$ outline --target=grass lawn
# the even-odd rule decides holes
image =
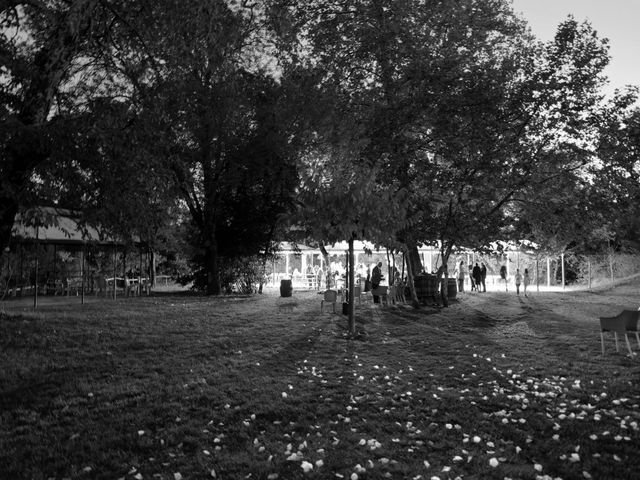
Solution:
[[[607,338],[607,356],[601,357],[598,316],[615,314],[623,307],[638,307],[638,285],[626,285],[605,293],[534,293],[526,299],[511,293],[464,294],[447,309],[398,307],[377,309],[367,302],[358,312],[359,339],[347,340],[345,316],[320,311],[320,296],[313,292],[294,292],[292,299],[280,299],[277,293],[251,297],[206,298],[186,295],[169,295],[113,300],[93,299],[82,307],[77,300],[42,305],[36,312],[15,302],[5,302],[0,317],[0,479],[298,479],[457,479],[625,479],[640,478],[640,359],[615,352],[612,339]],[[297,304],[291,309],[278,308],[285,301]]]

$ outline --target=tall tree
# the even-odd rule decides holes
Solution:
[[[592,194],[591,198],[594,209],[598,216],[598,223],[612,234],[611,239],[615,248],[630,251],[640,250],[640,176],[640,107],[638,107],[638,87],[618,92],[603,111],[599,140],[597,147],[597,160],[591,164],[588,173],[588,179]]]
[[[95,67],[96,53],[101,51],[97,46],[117,23],[111,8],[115,1],[99,0],[83,0],[68,2],[27,1],[12,0],[2,3],[0,10],[0,52],[3,80],[0,85],[0,155],[4,159],[0,164],[0,246],[5,247],[8,243],[16,214],[21,209],[37,203],[33,193],[39,178],[33,173],[48,161],[56,148],[58,135],[66,130],[70,111],[78,112],[80,98],[92,95],[90,88],[95,88]],[[80,81],[89,88],[74,88]]]
[[[433,145],[424,165],[430,174],[419,178],[416,184],[424,219],[421,230],[424,240],[440,240],[444,263],[455,246],[479,248],[498,238],[505,239],[522,236],[513,228],[521,211],[517,206],[545,193],[553,195],[559,179],[565,179],[564,189],[578,188],[579,174],[592,159],[601,94],[599,89],[604,81],[602,71],[608,60],[606,43],[598,39],[590,26],[570,19],[560,25],[556,38],[547,45],[533,44],[520,35],[505,38],[504,51],[492,45],[481,58],[486,61],[474,61],[451,87],[446,101],[437,104],[433,117],[431,136]]]
[[[291,153],[291,131],[299,128],[289,107],[298,92],[276,67],[263,3],[229,2],[214,0],[185,2],[175,0],[149,7],[141,16],[139,29],[158,75],[153,80],[153,90],[145,100],[145,108],[155,111],[165,124],[166,142],[170,148],[168,162],[194,225],[207,294],[220,294],[220,256],[256,253],[265,248],[278,216],[287,208],[296,180]]]

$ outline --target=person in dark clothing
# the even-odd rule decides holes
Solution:
[[[466,275],[464,263],[461,260],[459,268],[456,273],[456,275],[458,283],[458,292],[464,292],[464,283],[465,273]]]
[[[481,292],[480,288],[482,280],[481,275],[481,271],[480,267],[477,262],[473,268],[472,273],[472,274],[476,288],[476,291]]]
[[[381,268],[382,266],[382,262],[378,262],[378,263],[373,269],[371,276],[371,283],[372,291],[375,291],[379,286],[382,279],[382,272]],[[380,303],[380,297],[374,294],[373,299],[374,303]]]
[[[366,277],[365,282],[364,292],[368,292],[371,291],[371,273],[369,268],[367,268],[367,273]]]
[[[486,292],[486,281],[487,271],[486,266],[482,262],[480,269],[480,276],[482,288],[482,292]]]
[[[500,269],[500,275],[502,280],[504,280],[505,284],[505,291],[508,291],[507,271],[507,269],[505,265],[502,265]]]
[[[471,291],[477,291],[477,287],[473,273],[472,265],[470,263],[469,266],[469,275],[471,287]]]

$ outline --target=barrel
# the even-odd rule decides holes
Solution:
[[[447,294],[448,298],[456,298],[457,294],[457,280],[454,278],[448,278],[448,283]]]
[[[422,303],[426,297],[426,276],[420,275],[416,275],[414,278],[414,285],[417,299]]]
[[[292,280],[290,279],[282,279],[281,282],[280,289],[281,297],[291,297],[293,288],[292,287]]]
[[[434,275],[425,274],[414,277],[414,284],[418,300],[423,303],[429,299],[433,299],[437,295],[438,289],[438,284],[437,277],[438,276]]]

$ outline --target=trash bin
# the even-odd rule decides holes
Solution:
[[[290,279],[282,279],[281,282],[280,289],[281,297],[291,297],[293,288],[292,287],[292,280]]]
[[[414,277],[414,284],[416,292],[416,296],[421,303],[425,303],[429,300],[433,300],[436,296],[438,292],[438,279],[436,275],[424,274]]]
[[[457,294],[457,280],[454,278],[450,278],[448,279],[448,283],[447,294],[448,298],[456,298]]]

